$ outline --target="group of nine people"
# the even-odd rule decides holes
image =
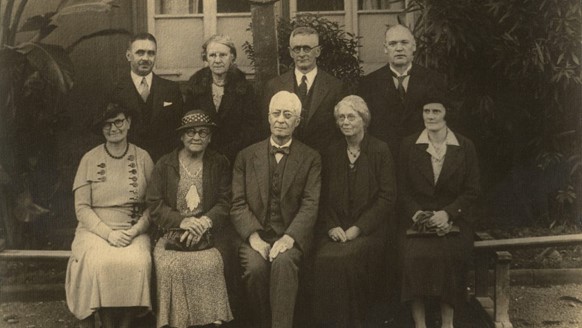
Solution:
[[[292,31],[288,45],[294,69],[266,83],[260,101],[245,76],[234,64],[238,53],[230,37],[215,34],[203,44],[202,58],[207,66],[190,77],[184,99],[177,84],[152,73],[158,44],[152,34],[137,34],[130,39],[126,55],[131,70],[115,86],[111,102],[93,122],[94,132],[105,137],[105,142],[86,153],[80,161],[73,187],[78,224],[67,271],[66,285],[67,305],[84,327],[94,327],[97,312],[103,327],[130,327],[133,318],[154,310],[158,327],[218,326],[233,320],[232,293],[246,300],[250,327],[292,327],[300,283],[307,290],[311,322],[318,327],[364,327],[373,302],[389,299],[409,304],[416,328],[425,328],[425,301],[435,297],[441,305],[442,327],[453,328],[453,311],[464,298],[466,273],[472,248],[471,207],[479,194],[479,175],[476,151],[471,141],[446,126],[453,108],[447,102],[445,81],[439,74],[412,62],[416,44],[410,30],[399,24],[386,30],[384,48],[389,64],[362,78],[357,95],[348,95],[341,81],[316,66],[322,50],[316,30],[301,26]]]

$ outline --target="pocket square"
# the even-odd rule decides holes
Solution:
[[[163,104],[163,108],[164,107],[170,106],[174,103],[170,102],[165,102],[164,100]]]

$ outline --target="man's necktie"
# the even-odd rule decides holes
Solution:
[[[404,100],[406,93],[406,91],[403,84],[404,80],[410,75],[405,75],[399,76],[395,75],[392,71],[392,75],[397,79],[397,89],[399,93],[401,100]]]
[[[144,76],[140,84],[140,88],[139,93],[144,102],[146,102],[149,95],[149,89],[146,78]]]
[[[301,81],[301,82],[298,88],[298,95],[302,104],[301,118],[304,120],[307,118],[307,113],[305,113],[306,105],[305,103],[306,101],[308,89],[307,91],[307,79],[306,75],[303,75]]]

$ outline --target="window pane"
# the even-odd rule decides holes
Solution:
[[[233,13],[246,12],[250,12],[250,2],[247,0],[218,0],[217,5],[217,12],[220,13]]]
[[[157,0],[156,11],[159,14],[168,14],[172,15],[187,14],[191,14],[202,13],[202,6],[203,0]]]
[[[358,0],[358,9],[361,10],[400,10],[404,9],[404,0]]]
[[[297,10],[301,12],[302,11],[344,11],[344,0],[327,0],[323,1],[319,0],[318,1],[314,0],[297,0]]]

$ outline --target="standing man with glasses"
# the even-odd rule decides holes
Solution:
[[[265,108],[272,96],[279,91],[283,90],[297,94],[302,103],[301,122],[294,135],[297,139],[320,152],[325,150],[331,141],[341,137],[334,120],[333,111],[334,106],[342,99],[345,94],[343,82],[317,67],[317,59],[322,51],[319,41],[319,34],[315,29],[308,27],[297,27],[290,34],[289,47],[290,55],[294,61],[294,69],[267,82],[264,95]]]
[[[169,152],[177,146],[177,139],[174,132],[183,114],[183,98],[177,83],[164,79],[153,73],[157,52],[157,42],[154,36],[148,33],[140,33],[131,37],[129,41],[126,56],[130,66],[130,71],[123,74],[113,90],[113,101],[136,112],[137,115],[133,133],[130,137],[131,141],[148,151],[154,162],[164,154]]]
[[[364,77],[360,82],[358,94],[367,102],[372,118],[369,130],[370,134],[389,144],[392,155],[398,157],[400,142],[404,137],[424,129],[424,125],[422,117],[422,106],[427,95],[436,94],[443,94],[446,90],[446,83],[443,76],[416,63],[413,64],[414,54],[416,50],[416,42],[410,30],[402,25],[395,25],[388,28],[385,34],[384,51],[387,56],[388,64]]]
[[[240,246],[239,255],[243,271],[242,279],[247,298],[248,307],[252,314],[252,327],[263,328],[292,328],[294,312],[299,280],[299,268],[304,257],[311,247],[314,226],[318,210],[321,182],[321,159],[318,153],[293,137],[293,132],[300,124],[301,102],[296,94],[281,90],[273,96],[270,102],[268,118],[271,134],[269,138],[246,148],[240,152],[234,164],[232,188],[233,198],[231,212],[232,223],[244,242]]]

